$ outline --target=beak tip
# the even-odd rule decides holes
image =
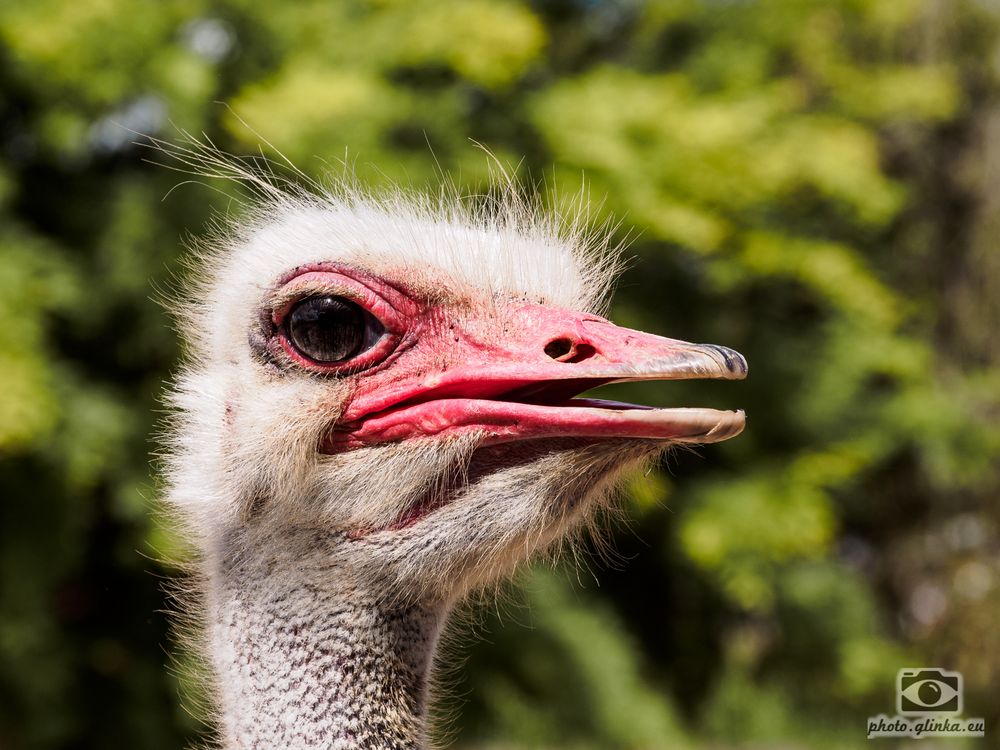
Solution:
[[[712,442],[720,442],[736,436],[743,432],[746,425],[746,415],[744,410],[740,409],[730,413],[727,419],[722,420],[719,424],[713,431],[715,440]]]
[[[748,372],[748,364],[746,358],[738,352],[730,348],[717,345],[704,345],[709,349],[717,353],[721,359],[725,368],[733,377],[733,379],[741,379],[745,378]]]

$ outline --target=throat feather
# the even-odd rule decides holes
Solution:
[[[323,542],[319,533],[301,531],[283,547],[299,554],[282,554],[278,545],[270,545],[268,554],[243,553],[228,559],[209,598],[211,654],[222,706],[222,733],[227,750],[250,748],[403,748],[416,750],[425,746],[429,673],[438,637],[447,614],[445,606],[393,601],[344,577],[337,564],[337,542],[333,537]]]

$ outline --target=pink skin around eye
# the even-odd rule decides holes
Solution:
[[[325,374],[352,374],[382,364],[404,343],[414,320],[418,318],[419,306],[406,294],[379,278],[354,269],[336,264],[316,264],[297,269],[286,277],[273,295],[275,301],[271,314],[271,320],[277,331],[276,341],[285,357],[307,370]],[[285,319],[298,301],[310,296],[327,294],[345,298],[354,302],[379,321],[386,331],[376,344],[350,360],[340,363],[324,363],[315,361],[304,355],[291,343],[284,326]]]

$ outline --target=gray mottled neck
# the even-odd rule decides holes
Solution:
[[[304,748],[414,750],[424,747],[428,701],[428,676],[440,630],[446,617],[445,607],[391,603],[377,593],[346,584],[328,554],[318,549],[297,549],[293,555],[286,549],[272,555],[259,553],[218,564],[209,598],[211,624],[210,649],[218,679],[224,746],[229,750],[279,750]]]

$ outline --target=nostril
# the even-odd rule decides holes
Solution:
[[[590,344],[576,344],[574,352],[561,361],[576,363],[588,359],[596,354],[596,349]]]
[[[565,357],[573,351],[573,342],[567,338],[558,338],[549,342],[544,348],[545,353],[550,357],[554,359],[559,360]]]
[[[550,357],[561,362],[574,363],[583,361],[591,357],[596,353],[596,349],[591,345],[583,343],[577,343],[567,338],[560,338],[550,341],[544,348],[545,353]]]

